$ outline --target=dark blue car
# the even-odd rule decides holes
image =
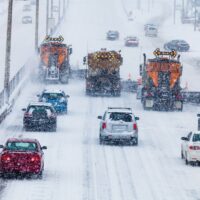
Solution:
[[[167,50],[175,50],[180,52],[184,52],[189,51],[190,47],[188,43],[186,41],[182,40],[172,40],[164,44],[164,49]]]
[[[65,91],[58,90],[54,91],[56,90],[44,90],[41,95],[38,95],[40,103],[41,102],[46,102],[52,104],[52,105],[58,114],[59,113],[67,113],[68,109],[68,101],[69,95],[67,95],[63,92]]]

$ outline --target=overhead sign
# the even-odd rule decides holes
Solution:
[[[160,51],[160,50],[158,47],[153,53],[154,55],[158,57],[159,56],[167,55],[172,57],[176,57],[177,56],[177,52],[175,50],[169,51],[171,52],[164,51]]]

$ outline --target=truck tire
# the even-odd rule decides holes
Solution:
[[[64,74],[60,75],[60,82],[63,84],[68,84],[69,80],[69,78],[68,74]]]

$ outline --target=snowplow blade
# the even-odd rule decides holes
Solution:
[[[137,88],[138,86],[137,81],[127,80],[123,80],[122,82],[121,80],[121,85],[122,91],[126,92],[130,92],[135,93],[137,92]]]
[[[183,99],[184,103],[189,103],[200,104],[200,92],[194,91],[183,91],[181,92]]]

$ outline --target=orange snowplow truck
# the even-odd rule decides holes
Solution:
[[[142,96],[141,100],[145,110],[177,110],[182,111],[183,107],[183,99],[181,93],[180,80],[182,73],[182,66],[180,62],[180,57],[175,51],[167,52],[161,52],[158,48],[154,52],[155,58],[146,60],[146,56],[144,53],[144,63],[140,67],[140,74],[142,77]]]
[[[64,44],[58,40],[58,41],[54,38],[50,38],[49,40],[45,40],[45,41],[40,47],[40,56],[39,75],[41,80],[45,81],[49,80],[50,81],[59,81],[62,83],[68,83],[69,78],[70,74],[70,69],[69,56],[70,56],[72,52],[72,48],[71,47]]]

